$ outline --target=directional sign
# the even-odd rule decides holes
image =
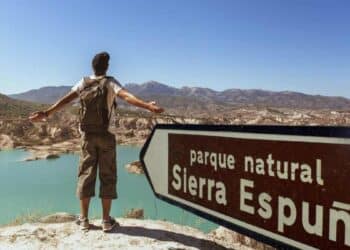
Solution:
[[[223,126],[189,125],[157,125],[142,149],[140,156],[145,172],[154,192],[157,197],[170,203],[184,208],[196,214],[261,241],[280,248],[317,249],[350,249],[350,128],[342,127],[303,127],[281,126]]]

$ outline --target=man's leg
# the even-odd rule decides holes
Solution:
[[[112,203],[112,199],[101,198],[103,199],[101,199],[103,211],[103,220],[105,220],[105,221],[109,220],[110,216],[111,205]]]
[[[80,199],[80,214],[82,218],[88,218],[89,205],[90,201],[90,197],[86,198],[84,198]]]
[[[92,197],[95,195],[95,185],[97,170],[97,148],[95,144],[96,140],[94,136],[90,135],[85,135],[82,139],[82,146],[80,158],[80,162],[78,172],[78,176],[77,195],[79,199],[80,203],[80,223],[84,228],[88,228],[88,214],[90,199]]]
[[[99,156],[98,161],[99,168],[100,186],[100,196],[102,204],[103,212],[103,223],[102,225],[103,231],[108,231],[112,230],[116,223],[110,216],[110,213],[112,200],[117,198],[116,185],[117,178],[116,167],[116,144],[114,135],[110,134],[101,136],[100,147],[98,152]]]

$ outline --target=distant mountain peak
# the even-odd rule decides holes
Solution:
[[[149,80],[151,81],[147,81],[141,84],[142,85],[158,85],[169,86],[163,83],[157,82],[159,81]]]

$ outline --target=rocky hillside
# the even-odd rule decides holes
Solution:
[[[318,110],[308,110],[260,108],[238,108],[230,110],[226,110],[226,113],[217,113],[211,116],[207,113],[199,114],[195,117],[188,117],[168,115],[155,115],[148,113],[140,113],[121,110],[116,121],[116,137],[118,144],[137,145],[141,146],[145,142],[156,123],[175,124],[241,124],[288,125],[319,125],[350,126],[350,112],[344,111]],[[33,154],[27,160],[34,160],[44,158],[58,157],[62,153],[70,153],[78,152],[80,148],[78,125],[78,120],[75,114],[65,111],[56,114],[49,118],[47,122],[33,123],[27,120],[0,120],[0,149],[21,147],[26,149]]]
[[[296,92],[286,91],[278,92],[254,89],[247,90],[241,89],[229,89],[222,91],[216,91],[208,88],[196,87],[188,87],[176,88],[155,81],[151,81],[141,84],[126,84],[124,87],[136,95],[149,100],[157,100],[162,106],[182,112],[185,108],[192,109],[204,112],[211,111],[218,109],[247,106],[271,107],[286,108],[311,109],[349,109],[350,105],[350,100],[342,97],[333,97],[317,95],[310,95]],[[46,87],[10,96],[21,100],[34,101],[42,103],[52,103],[70,90],[70,86],[62,86],[58,87]]]
[[[10,95],[11,98],[28,101],[46,104],[50,104],[54,103],[57,99],[63,96],[70,91],[71,87],[72,86],[51,86],[49,87],[44,87],[37,89],[35,89],[21,93],[17,94]]]
[[[155,115],[148,113],[140,113],[123,111],[117,118],[116,122],[117,132],[117,140],[119,144],[131,144],[142,145],[148,136],[155,124],[159,123],[172,124],[243,124],[286,125],[319,125],[350,126],[350,111],[314,110],[277,109],[267,108],[236,108],[223,113],[217,113],[211,117],[206,114],[199,114],[195,117],[189,117],[166,115]],[[0,120],[0,134],[6,135],[13,140],[15,146],[28,146],[40,144],[49,145],[77,138],[80,136],[78,129],[78,119],[76,115],[65,111],[57,113],[45,122],[37,123],[32,123],[28,120]]]
[[[47,105],[42,105],[35,103],[24,101],[17,100],[4,95],[0,94],[0,119],[6,119],[10,118],[27,116],[30,113],[40,109],[42,109]]]

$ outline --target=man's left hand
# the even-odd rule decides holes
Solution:
[[[39,111],[32,113],[29,117],[30,121],[35,122],[40,122],[45,120],[46,117],[47,119],[47,113],[44,111]]]

